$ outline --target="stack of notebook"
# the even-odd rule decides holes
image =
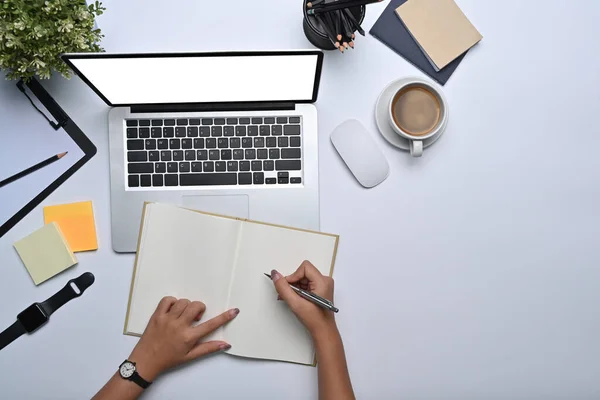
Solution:
[[[462,12],[453,0],[391,0],[389,5],[371,30],[371,34],[439,83],[444,85],[457,68],[468,50],[482,39],[481,35]]]

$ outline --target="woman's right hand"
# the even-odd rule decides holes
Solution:
[[[333,301],[334,287],[334,282],[332,278],[322,275],[309,261],[304,261],[294,273],[285,278],[274,269],[271,273],[271,277],[280,296],[308,330],[312,337],[315,348],[318,363],[319,399],[338,399],[351,400],[355,399],[347,367],[342,340],[335,322],[334,313],[318,306],[298,295],[289,285],[293,284],[304,290],[309,290],[314,293],[329,300]]]
[[[313,340],[318,336],[333,331],[337,330],[333,313],[318,306],[305,299],[296,293],[290,286],[290,283],[304,290],[310,291],[333,302],[334,288],[334,282],[332,278],[322,275],[316,267],[308,261],[303,261],[299,268],[291,275],[284,277],[274,269],[271,273],[271,277],[274,283],[280,298],[286,302],[290,308],[307,329],[313,338]]]

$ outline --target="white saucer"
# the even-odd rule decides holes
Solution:
[[[432,83],[417,77],[405,77],[392,82],[382,91],[376,103],[375,112],[375,117],[378,129],[382,135],[391,145],[404,150],[409,151],[409,140],[402,137],[396,133],[390,125],[389,120],[389,104],[392,97],[406,81],[420,81],[432,85]],[[423,141],[423,148],[427,148],[437,141],[443,134],[447,125],[447,119],[438,134]]]

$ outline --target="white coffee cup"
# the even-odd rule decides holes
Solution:
[[[390,100],[388,108],[389,118],[389,122],[394,131],[399,135],[409,141],[410,154],[414,157],[421,157],[423,153],[423,144],[424,140],[439,135],[446,125],[449,115],[447,101],[440,87],[439,86],[417,78],[411,78],[399,87]],[[414,135],[402,129],[396,122],[393,115],[393,105],[397,94],[411,87],[419,87],[424,89],[434,95],[439,103],[440,111],[438,120],[434,128],[425,134],[421,135]]]

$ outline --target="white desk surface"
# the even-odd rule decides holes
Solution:
[[[341,310],[338,318],[357,396],[363,399],[600,399],[600,251],[600,132],[598,122],[600,111],[600,3],[593,0],[509,0],[498,2],[459,0],[459,4],[482,33],[485,39],[469,53],[444,89],[452,111],[446,135],[418,160],[388,145],[376,131],[372,107],[385,84],[401,76],[423,74],[372,37],[358,38],[356,50],[343,55],[333,52],[326,55],[318,102],[320,141],[321,229],[342,235],[336,268],[336,302]],[[3,328],[14,321],[16,314],[33,302],[44,300],[72,278],[90,270],[98,279],[85,295],[52,316],[49,324],[30,337],[21,338],[0,353],[0,397],[8,399],[79,399],[91,397],[107,380],[132,349],[137,339],[122,335],[134,255],[116,255],[111,249],[106,105],[77,78],[67,81],[57,77],[44,85],[98,147],[98,155],[44,201],[43,205],[93,199],[100,246],[98,252],[78,253],[79,266],[35,288],[11,244],[42,225],[41,205],[0,240],[0,320]],[[113,52],[188,51],[310,48],[302,32],[300,0],[216,1],[105,0],[108,11],[97,20],[105,35],[104,48]],[[245,360],[222,355],[183,367],[160,378],[147,393],[147,399],[248,399],[316,398],[316,369],[291,364]],[[347,118],[358,118],[369,128],[391,164],[390,177],[371,191],[359,187],[329,142],[330,131]],[[12,82],[0,82],[0,112],[33,115]],[[32,134],[12,119],[0,129],[4,146],[26,140]],[[388,2],[369,7],[364,25],[368,31]],[[0,202],[12,198],[7,187],[0,190]],[[1,157],[0,164],[5,171],[9,158]],[[35,161],[21,155],[25,166]]]

